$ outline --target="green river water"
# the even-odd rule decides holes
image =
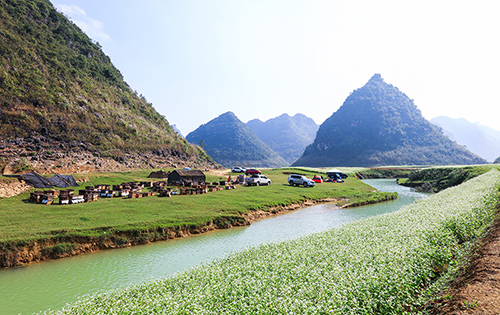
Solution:
[[[249,226],[216,231],[190,237],[119,249],[109,250],[73,257],[37,263],[10,269],[0,270],[0,314],[28,314],[49,309],[57,309],[83,295],[106,290],[119,288],[175,274],[200,263],[210,261],[233,252],[239,251],[249,246],[299,237],[304,235],[337,227],[345,223],[380,214],[397,210],[405,205],[412,204],[416,199],[425,198],[427,194],[415,192],[406,187],[397,185],[395,180],[363,180],[381,191],[399,192],[398,200],[348,209],[340,209],[333,204],[321,204],[258,221]]]

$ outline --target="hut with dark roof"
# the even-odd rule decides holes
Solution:
[[[169,174],[168,179],[168,185],[182,185],[187,186],[204,185],[206,180],[205,174],[200,170],[174,170]]]

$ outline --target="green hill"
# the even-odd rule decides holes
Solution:
[[[318,129],[318,125],[311,119],[302,114],[297,114],[291,118],[287,113],[263,122],[257,119],[247,122],[247,126],[258,135],[260,139],[290,164],[297,160],[302,154],[307,145],[311,144],[314,140],[316,133]]]
[[[287,162],[260,140],[258,136],[252,131],[231,112],[227,112],[199,127],[194,131],[187,135],[186,139],[192,143],[201,145],[206,151],[216,162],[228,167],[235,165],[240,165],[250,167],[279,167],[289,165]]]
[[[77,142],[89,152],[98,152],[100,156],[114,157],[125,152],[162,152],[160,157],[176,155],[186,158],[200,156],[206,160],[206,156],[200,149],[190,145],[181,137],[177,135],[164,117],[158,113],[146,99],[132,90],[123,79],[121,73],[113,65],[109,57],[103,53],[99,44],[94,42],[75,25],[55,9],[49,1],[40,0],[15,1],[11,0],[0,0],[0,137],[9,145],[15,145],[8,140],[17,139],[16,146],[21,154],[36,155],[36,148],[23,150],[22,143],[33,143],[33,139],[50,147],[52,152],[68,143]]]
[[[384,82],[379,74],[375,74],[363,87],[352,92],[339,109],[320,126],[314,143],[308,146],[302,156],[293,165],[298,166],[369,166],[392,165],[437,165],[460,164],[483,164],[485,160],[449,139],[442,133],[441,129],[426,120],[411,99],[397,88]]]

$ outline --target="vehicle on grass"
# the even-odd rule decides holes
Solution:
[[[327,172],[328,179],[329,178],[333,180],[338,180],[338,179],[342,180],[347,178],[348,176],[348,175],[341,171],[337,169],[332,169],[328,171]]]
[[[288,183],[292,186],[296,186],[313,187],[315,186],[315,182],[312,180],[303,175],[293,174],[291,174],[288,179]]]
[[[258,174],[254,174],[249,177],[248,176],[245,180],[246,185],[251,186],[249,185],[254,185],[258,186],[263,185],[269,185],[271,184],[271,180],[265,176],[263,175]]]
[[[262,174],[260,173],[262,172],[256,169],[247,169],[245,172],[246,175],[258,174]]]
[[[248,170],[246,168],[238,166],[236,166],[232,168],[231,171],[231,172],[236,173],[244,173]]]
[[[323,183],[323,181],[324,181],[322,176],[316,175],[311,179],[316,183]]]

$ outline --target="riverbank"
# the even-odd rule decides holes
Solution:
[[[38,240],[24,246],[15,248],[12,250],[0,252],[0,266],[6,268],[14,267],[40,261],[69,257],[103,250],[120,248],[186,237],[216,230],[248,225],[257,220],[284,213],[321,203],[339,203],[339,208],[353,207],[387,201],[397,198],[395,194],[389,194],[380,198],[350,203],[348,199],[327,198],[318,200],[307,200],[302,202],[273,207],[266,210],[255,210],[241,216],[220,218],[201,226],[190,226],[170,228],[160,228],[137,231],[116,231],[104,239],[100,238],[79,236],[74,237],[70,236],[63,238]]]
[[[247,313],[260,313],[270,310],[280,313],[292,313],[297,314],[334,312],[338,314],[399,314],[418,311],[417,307],[441,289],[448,272],[453,273],[459,261],[463,261],[471,246],[490,224],[495,212],[500,175],[495,171],[471,180],[458,187],[451,188],[398,211],[345,225],[339,228],[283,242],[268,244],[242,251],[211,263],[197,267],[171,277],[142,284],[125,289],[113,291],[86,297],[56,312],[60,314],[85,313],[98,313],[102,309],[119,313],[143,311],[148,313],[163,312],[174,314],[203,312],[232,314],[236,311]]]
[[[461,273],[459,277],[453,281],[449,289],[442,293],[440,298],[433,301],[429,307],[432,308],[431,314],[436,315],[458,314],[471,315],[500,314],[500,211],[496,219],[487,235],[482,239],[476,251],[471,255],[469,264]]]
[[[117,198],[102,200],[91,203],[66,206],[54,205],[47,206],[23,202],[27,197],[28,192],[15,197],[0,200],[4,215],[0,220],[0,267],[14,267],[32,262],[78,255],[106,249],[118,248],[183,237],[215,230],[250,224],[252,220],[293,210],[319,202],[338,202],[340,206],[351,206],[383,201],[396,198],[395,194],[376,192],[369,186],[352,177],[344,183],[323,183],[313,188],[293,187],[286,184],[287,175],[282,170],[270,170],[265,172],[273,181],[272,186],[251,187],[241,186],[234,190],[226,190],[203,195],[177,196],[170,198],[153,197],[137,199]],[[114,178],[110,172],[94,176],[86,174],[87,184],[102,184],[104,179],[111,184],[127,178],[141,179],[146,178],[149,172],[141,172],[118,173]],[[220,175],[209,175],[208,180],[218,180]]]

